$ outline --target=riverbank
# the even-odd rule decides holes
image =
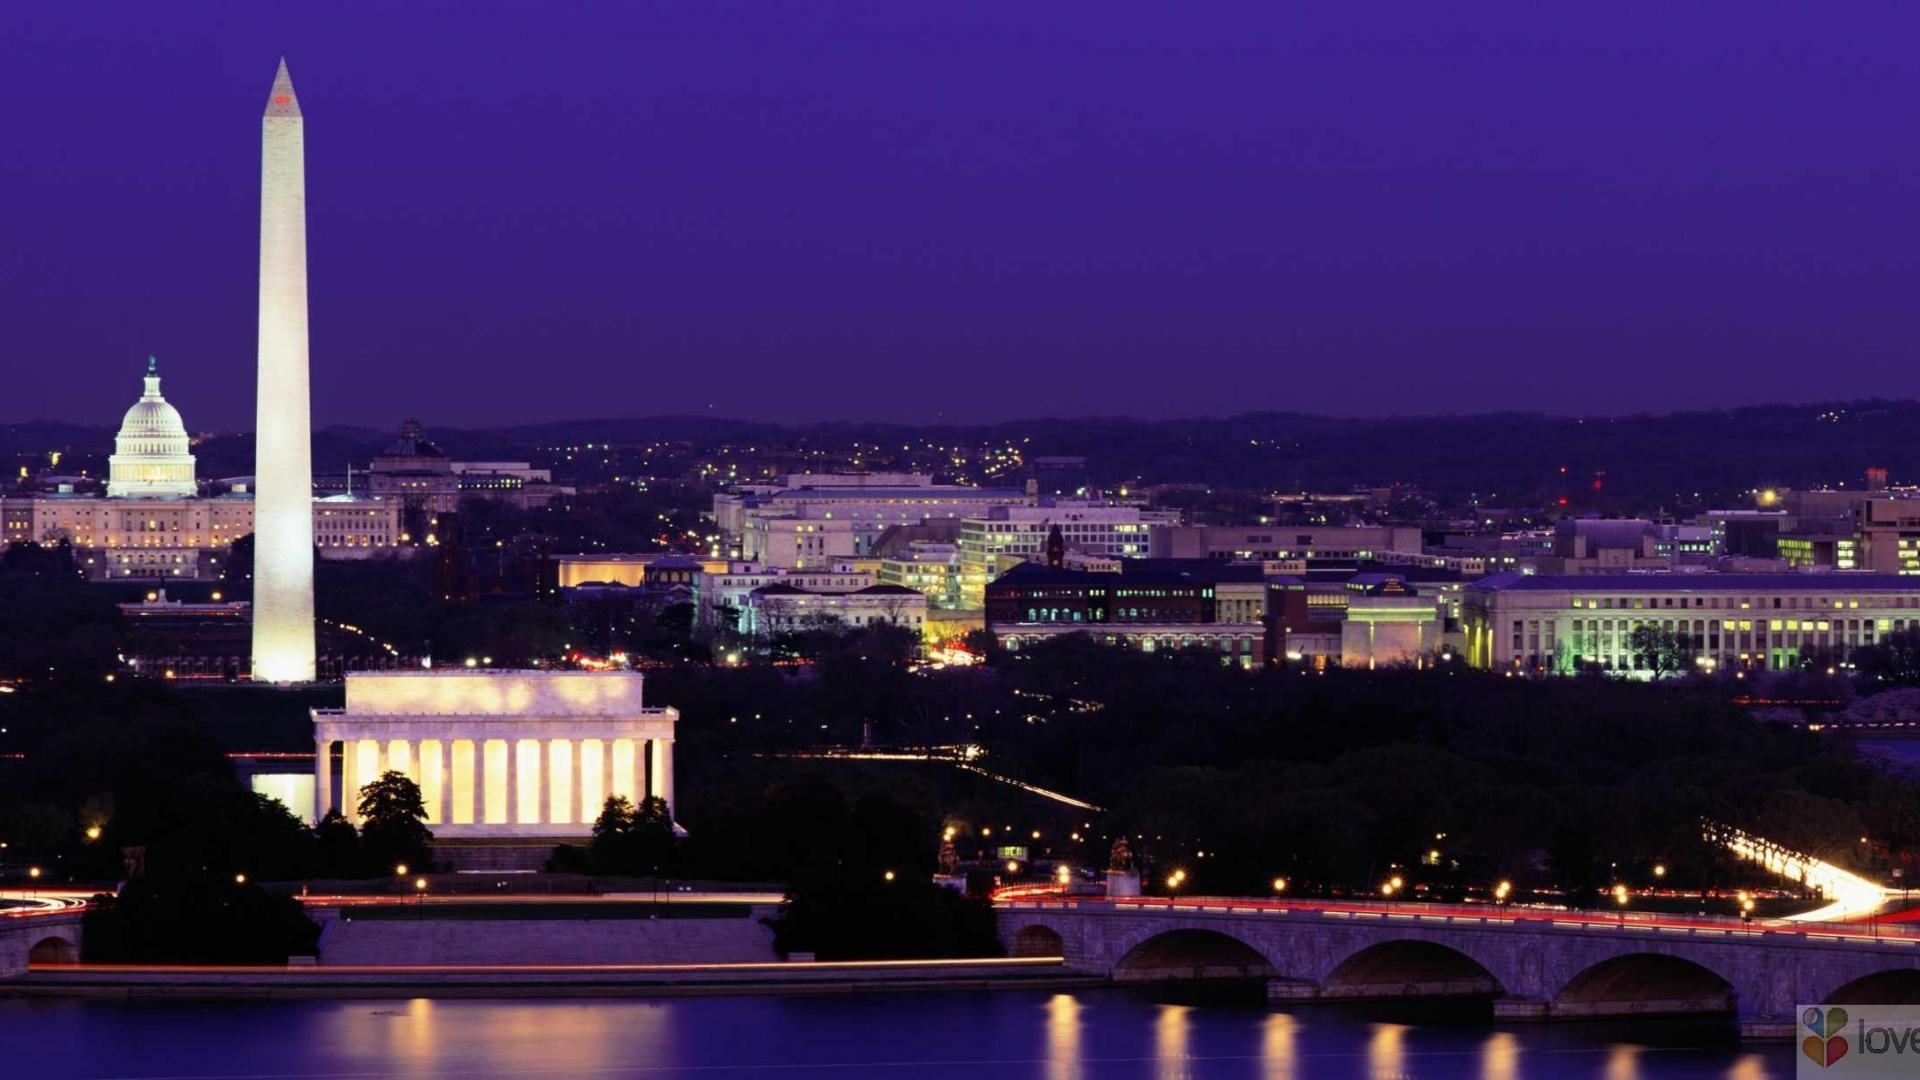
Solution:
[[[966,960],[730,963],[711,964],[375,965],[296,966],[284,968],[84,965],[36,967],[25,976],[0,983],[0,996],[180,999],[641,997],[752,994],[839,994],[918,990],[1060,989],[1102,986],[1106,979],[1069,971],[1058,957]]]

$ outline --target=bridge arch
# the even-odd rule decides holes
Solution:
[[[1660,1015],[1737,1012],[1737,992],[1731,980],[1701,963],[1668,953],[1632,952],[1601,959],[1573,975],[1552,999],[1552,1012],[1563,1016],[1642,1014]]]
[[[1113,964],[1110,977],[1116,981],[1133,982],[1210,979],[1265,979],[1275,975],[1274,967],[1259,949],[1237,937],[1217,930],[1184,928],[1164,931],[1147,937],[1123,953]]]
[[[1062,935],[1052,927],[1037,922],[1020,928],[1008,940],[1008,954],[1013,957],[1055,957],[1064,955],[1064,941]]]
[[[33,965],[74,964],[78,962],[78,951],[74,943],[65,937],[49,936],[38,941],[32,945],[28,953],[28,964]]]
[[[1498,996],[1504,992],[1499,979],[1482,962],[1456,948],[1423,939],[1399,938],[1365,945],[1334,965],[1322,982],[1321,997],[1329,999],[1386,997],[1465,997]]]
[[[1909,968],[1899,968],[1880,971],[1853,979],[1835,988],[1819,999],[1820,1003],[1913,1005],[1920,1004],[1920,970]]]

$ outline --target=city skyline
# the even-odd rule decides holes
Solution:
[[[1168,23],[1127,8],[1096,24],[995,7],[910,26],[859,6],[824,12],[604,12],[559,19],[477,12],[454,38],[422,12],[351,9],[334,21],[253,10],[193,40],[173,40],[157,14],[129,6],[113,19],[12,12],[10,39],[37,43],[0,77],[20,119],[14,156],[0,161],[0,191],[31,207],[0,269],[24,316],[1,343],[19,374],[7,418],[106,422],[87,378],[157,352],[208,429],[242,429],[250,400],[246,161],[236,151],[271,60],[287,53],[326,132],[315,204],[316,417],[386,427],[396,398],[452,427],[625,414],[965,422],[1053,415],[1205,416],[1259,409],[1350,415],[1514,409],[1594,415],[1920,393],[1902,364],[1920,337],[1903,300],[1914,262],[1900,223],[1910,171],[1899,104],[1916,88],[1895,52],[1904,12],[1843,22],[1662,13],[1659,27],[1526,12],[1461,27],[1414,9],[1373,16],[1247,11]],[[90,117],[111,113],[126,133],[112,141],[72,138]]]

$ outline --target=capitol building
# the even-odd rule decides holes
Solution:
[[[231,543],[254,532],[254,505],[248,484],[238,484],[230,494],[201,495],[192,443],[179,411],[163,397],[157,362],[149,357],[142,395],[126,412],[111,455],[105,497],[63,490],[0,497],[0,537],[6,542],[71,543],[86,575],[94,580],[165,581],[217,578]],[[313,500],[313,538],[322,558],[364,558],[393,552],[401,533],[399,504],[384,499],[337,496]]]

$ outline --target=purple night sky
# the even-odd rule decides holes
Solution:
[[[459,425],[667,413],[794,419],[979,420],[1050,414],[1198,415],[1269,409],[1361,414],[1508,409],[1615,413],[1920,393],[1917,210],[1920,205],[1920,9],[1909,5],[1711,5],[1144,3],[392,3],[115,3],[9,4],[0,9],[2,418],[117,422],[151,350],[192,427],[252,426],[259,118],[277,58],[285,53],[307,117],[315,423]]]

